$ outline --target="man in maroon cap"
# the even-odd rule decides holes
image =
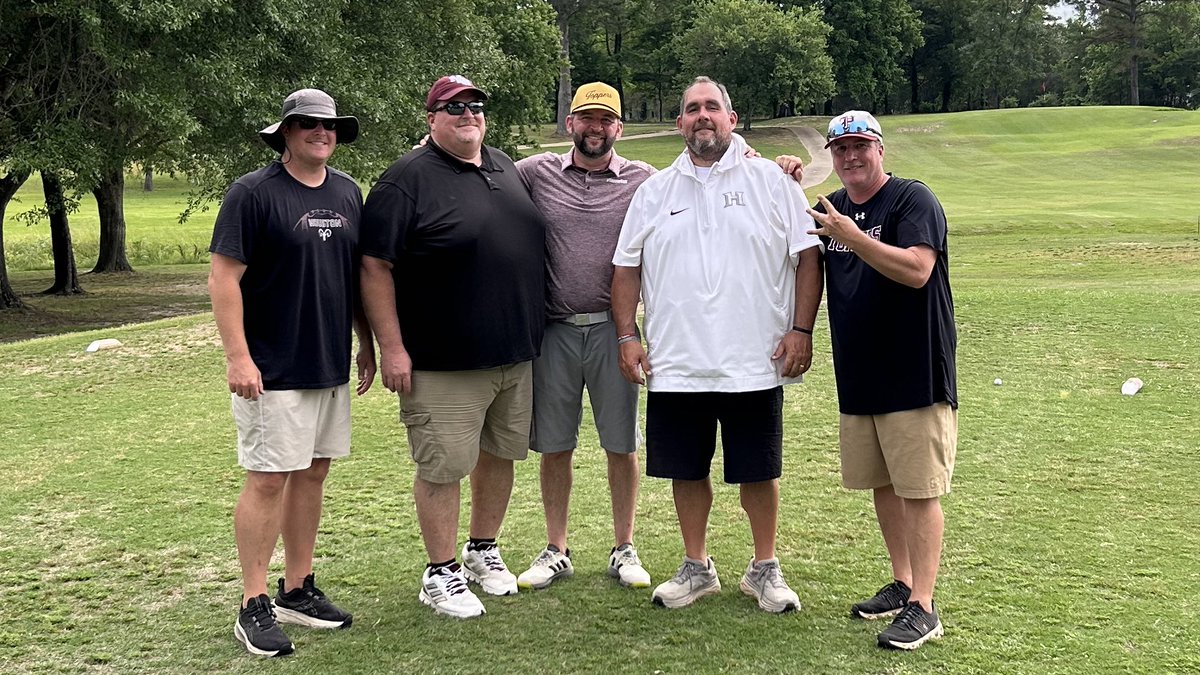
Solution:
[[[243,577],[242,606],[234,633],[250,653],[273,657],[293,652],[293,645],[275,621],[320,628],[349,627],[353,617],[329,601],[314,584],[313,553],[322,510],[323,486],[332,460],[350,454],[350,411],[348,377],[352,322],[359,337],[357,393],[361,395],[370,387],[376,368],[373,345],[364,314],[356,309],[357,244],[362,204],[362,194],[353,178],[326,165],[339,142],[351,143],[359,133],[355,117],[337,115],[334,100],[322,90],[302,89],[285,98],[280,121],[260,131],[261,140],[281,155],[278,160],[237,180],[228,190],[214,226],[209,291],[227,362],[227,378],[238,435],[238,461],[247,473],[235,513],[235,535]],[[285,572],[273,601],[267,594],[267,567],[281,533],[285,549]]]
[[[485,608],[465,582],[474,581],[489,595],[517,593],[516,577],[506,567],[496,543],[513,487],[513,462],[527,456],[532,414],[532,360],[537,356],[544,331],[544,220],[528,194],[511,159],[500,150],[484,145],[486,93],[460,75],[441,77],[430,89],[426,103],[429,142],[396,161],[373,187],[364,206],[362,280],[365,307],[381,351],[383,385],[399,394],[401,414],[416,469],[414,499],[429,562],[422,576],[419,599],[440,613],[460,618],[479,616]],[[470,475],[471,507],[469,539],[462,549],[462,565],[456,561],[461,479]]]

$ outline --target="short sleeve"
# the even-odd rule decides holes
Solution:
[[[642,251],[645,239],[652,229],[648,215],[646,183],[643,183],[635,192],[625,216],[618,239],[612,262],[615,266],[624,267],[639,267],[642,263]]]
[[[807,198],[800,186],[789,176],[785,175],[779,182],[773,202],[777,210],[776,217],[780,218],[786,230],[789,254],[793,256],[808,248],[822,246],[820,239],[816,235],[808,234],[809,230],[815,229],[815,224],[812,218],[807,212],[809,205]]]
[[[410,228],[415,219],[415,202],[396,185],[381,181],[376,184],[367,196],[363,209],[360,248],[362,254],[394,263],[404,249]]]
[[[947,226],[944,210],[929,188],[922,183],[913,181],[897,206],[896,244],[903,249],[919,245],[926,245],[937,251],[943,251],[945,247]]]
[[[209,251],[235,259],[244,264],[248,264],[253,257],[254,234],[259,222],[254,194],[246,187],[239,183],[234,183],[227,192],[223,200],[214,225],[213,235]]]

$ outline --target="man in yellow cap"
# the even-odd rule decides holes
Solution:
[[[601,445],[605,451],[613,515],[613,540],[607,573],[626,587],[648,587],[651,581],[632,543],[639,478],[638,388],[621,377],[617,359],[617,337],[612,323],[610,293],[613,267],[611,261],[625,213],[636,189],[656,170],[648,164],[619,157],[612,147],[623,131],[620,96],[616,89],[600,81],[579,86],[565,123],[574,145],[564,154],[546,152],[517,162],[519,173],[546,221],[547,324],[539,358],[534,362],[534,424],[530,447],[541,455],[540,475],[548,538],[547,546],[518,578],[519,587],[541,589],[574,572],[567,541],[568,508],[573,476],[572,465],[582,414],[582,392],[587,388]]]

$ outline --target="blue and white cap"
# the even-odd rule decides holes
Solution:
[[[836,140],[843,138],[860,138],[877,141],[883,144],[883,136],[880,125],[874,116],[868,112],[859,110],[851,110],[833,118],[830,122],[828,127],[826,149]]]

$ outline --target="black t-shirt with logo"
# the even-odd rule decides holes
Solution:
[[[431,142],[403,156],[389,167],[369,193],[364,207],[362,253],[393,263],[397,315],[404,343],[416,370],[448,371],[485,369],[532,360],[539,352],[545,324],[545,221],[527,192],[511,159],[496,148],[482,148],[482,167],[460,161]]]
[[[240,282],[243,300],[243,321],[250,354],[262,374],[265,390],[328,388],[348,382],[359,232],[363,193],[350,176],[328,167],[325,183],[313,189],[295,180],[278,161],[238,179],[229,189],[216,220],[210,251],[236,259],[248,265]]]
[[[956,332],[948,270],[947,225],[943,209],[928,187],[919,181],[891,177],[865,204],[853,204],[843,188],[828,197],[835,209],[854,220],[862,230],[881,242],[903,248],[924,244],[938,252],[928,283],[917,290],[889,279],[843,246],[824,236],[827,297],[840,412],[855,415],[878,414],[916,409],[944,401],[957,408],[956,373]]]

